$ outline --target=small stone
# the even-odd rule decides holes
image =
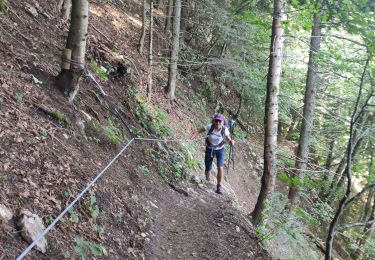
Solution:
[[[236,226],[236,231],[239,232],[240,232],[240,227]]]
[[[38,16],[38,13],[36,9],[32,6],[27,4],[25,8],[26,12],[33,16],[35,18],[39,17]]]
[[[0,204],[0,223],[5,223],[9,221],[11,218],[12,220],[13,215],[12,211],[4,205],[2,204]]]
[[[147,235],[145,233],[141,233],[141,235],[144,239]]]

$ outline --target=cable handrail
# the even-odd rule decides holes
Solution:
[[[61,220],[64,216],[83,196],[98,180],[123,153],[130,145],[134,141],[138,140],[142,141],[146,141],[169,142],[182,142],[182,139],[161,139],[153,138],[133,137],[120,151],[107,165],[81,192],[59,215],[43,232],[39,234],[35,240],[22,252],[22,254],[17,257],[16,260],[20,260],[24,258],[42,238]],[[193,139],[189,140],[189,142],[198,140],[203,139],[202,137]]]

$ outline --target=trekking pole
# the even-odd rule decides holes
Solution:
[[[232,139],[234,139],[234,130],[236,122],[235,120],[231,120],[230,128],[230,132],[231,132]],[[233,168],[232,168],[234,171],[234,148],[232,144],[231,146],[231,159],[233,163]],[[229,168],[229,163],[228,166]]]

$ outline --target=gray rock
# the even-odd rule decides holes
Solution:
[[[27,4],[25,8],[26,12],[33,16],[35,18],[39,17],[38,16],[38,11],[32,6]]]
[[[45,228],[42,220],[38,215],[34,214],[33,214],[29,211],[25,209],[22,209],[19,214],[19,220],[17,224],[19,228],[21,231],[21,235],[27,242],[31,243],[37,238],[39,234],[43,232]],[[47,241],[45,237],[43,237],[37,242],[36,246],[37,250],[41,251],[41,252],[45,253],[47,248]]]
[[[5,223],[6,223],[11,219],[13,218],[13,214],[11,210],[4,205],[2,204],[0,204],[0,224]]]

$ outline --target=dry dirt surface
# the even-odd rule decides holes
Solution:
[[[54,86],[54,78],[59,72],[60,56],[64,46],[69,23],[61,21],[53,1],[42,0],[8,1],[9,11],[8,15],[0,14],[0,155],[0,202],[14,211],[25,208],[42,217],[46,227],[107,164],[126,142],[114,143],[87,122],[82,129],[82,120],[90,116],[103,126],[108,126],[107,118],[111,117],[121,125],[121,121],[103,107],[108,105],[92,82],[87,78],[83,78],[75,106],[71,105]],[[231,171],[226,183],[227,193],[221,196],[214,192],[215,184],[177,183],[171,179],[175,186],[187,192],[188,197],[170,187],[160,176],[154,161],[149,160],[150,152],[159,150],[157,144],[132,144],[128,152],[122,156],[98,182],[92,190],[96,202],[92,203],[92,197],[86,195],[48,235],[49,247],[46,255],[32,250],[27,259],[81,259],[77,251],[77,237],[94,245],[104,245],[107,254],[99,254],[96,259],[269,259],[268,255],[258,244],[253,228],[245,216],[254,206],[259,182],[254,167],[254,159],[246,145],[239,143],[236,153],[236,169]],[[129,95],[131,84],[142,93],[147,77],[147,59],[138,55],[136,49],[140,31],[139,21],[142,8],[140,1],[94,1],[90,2],[89,39],[87,49],[87,59],[94,59],[99,63],[105,61],[115,65],[118,59],[129,61],[132,71],[131,80],[114,78],[104,81],[97,78],[116,106],[122,108],[121,114],[127,125],[146,133],[132,110],[135,103]],[[19,236],[14,217],[10,223],[0,226],[0,259],[15,259],[29,244]],[[182,102],[172,107],[164,98],[162,84],[156,80],[154,102],[169,112],[171,125],[178,123],[181,119],[193,116]],[[67,122],[61,122],[47,113],[49,111],[57,112],[65,118]],[[245,210],[244,216],[231,207],[236,200]],[[27,11],[32,5],[39,13],[39,17],[32,17]],[[93,209],[97,206],[100,211],[98,218],[92,218]],[[86,246],[85,253],[90,260],[95,257]],[[192,127],[188,126],[181,131],[190,132]],[[139,169],[149,169],[147,175]]]
[[[163,202],[156,211],[157,218],[154,224],[149,231],[152,235],[146,246],[146,259],[270,259],[265,251],[260,248],[251,224],[242,216],[232,208],[232,202],[228,195],[219,195],[214,192],[214,185],[210,184],[208,188],[189,188],[189,197],[182,195],[178,196],[174,195],[172,190],[166,193]]]

